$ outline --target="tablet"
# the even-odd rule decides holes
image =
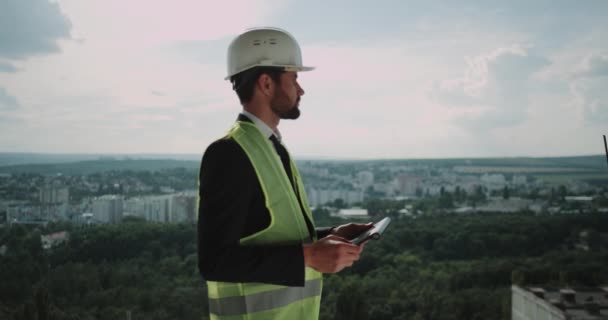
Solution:
[[[361,234],[350,240],[350,242],[354,244],[359,245],[369,239],[378,240],[384,232],[386,228],[387,228],[391,221],[390,217],[385,217],[385,218],[373,224],[373,227],[367,230]]]

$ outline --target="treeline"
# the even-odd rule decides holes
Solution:
[[[167,159],[144,159],[126,160],[102,159],[100,160],[89,160],[73,162],[59,163],[26,164],[18,165],[0,166],[0,173],[20,174],[25,173],[33,173],[45,175],[51,175],[61,173],[64,175],[85,175],[110,171],[123,171],[127,170],[138,171],[159,171],[165,169],[184,168],[192,170],[197,170],[200,165],[200,161],[179,160]]]
[[[520,214],[458,216],[450,215],[427,216],[416,219],[399,220],[390,226],[389,231],[381,241],[369,243],[360,261],[345,273],[326,277],[323,319],[510,319],[511,284],[527,285],[574,286],[596,286],[608,283],[608,272],[605,267],[608,263],[608,214],[598,214],[559,216],[536,216]],[[577,249],[585,246],[589,251]]]
[[[368,243],[360,261],[341,274],[325,276],[321,315],[321,319],[510,319],[510,287],[512,283],[560,286],[599,285],[608,283],[608,274],[605,267],[608,263],[608,214],[537,216],[522,214],[496,214],[492,215],[435,215],[395,220],[382,240]],[[0,248],[5,248],[0,258],[0,319],[128,319],[207,319],[206,290],[197,269],[196,242],[196,228],[192,225],[153,224],[132,220],[128,223],[88,228],[75,228],[68,225],[50,225],[44,229],[15,226],[0,231]],[[67,244],[45,251],[40,244],[40,234],[67,229],[71,237]],[[319,224],[337,223],[322,217]]]
[[[322,163],[329,167],[335,167],[352,166],[358,168],[367,167],[370,169],[376,166],[425,166],[442,167],[465,166],[511,167],[532,167],[555,168],[582,168],[602,170],[605,169],[606,163],[605,156],[601,154],[597,155],[585,156],[555,157],[518,157],[496,158],[457,158],[435,159],[402,159],[380,160],[307,160],[298,161],[302,163]]]
[[[0,319],[126,319],[128,312],[132,319],[200,319],[207,311],[205,290],[197,270],[196,241],[196,228],[191,225],[154,224],[142,222],[70,230],[69,244],[44,252],[40,246],[40,234],[61,229],[51,225],[50,230],[28,229],[21,226],[14,226],[5,231],[4,238],[8,248],[0,260]]]

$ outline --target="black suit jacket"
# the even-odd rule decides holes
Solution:
[[[245,153],[238,143],[231,138],[225,137],[212,143],[206,150],[201,162],[199,181],[199,190],[200,202],[198,216],[198,246],[199,270],[204,279],[211,281],[242,282],[258,282],[292,286],[304,286],[304,259],[301,245],[261,246],[239,246],[239,239],[265,229],[270,224],[270,215],[265,205],[265,198],[253,167]],[[320,228],[315,231],[319,238],[326,236],[331,228]],[[251,121],[244,116],[239,115],[239,121]],[[308,218],[304,215],[310,227]]]

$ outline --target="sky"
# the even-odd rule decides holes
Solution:
[[[374,159],[573,156],[604,153],[602,135],[608,134],[608,18],[608,1],[491,1],[227,0],[221,1],[199,0],[115,0],[93,1],[71,0],[0,0],[0,152],[86,153],[91,154],[202,154],[208,144],[224,135],[242,109],[229,82],[225,80],[227,47],[232,39],[247,28],[265,26],[280,27],[290,32],[301,45],[304,64],[317,67],[314,71],[300,73],[298,80],[306,92],[300,103],[301,118],[281,121],[279,128],[290,153],[297,158]]]

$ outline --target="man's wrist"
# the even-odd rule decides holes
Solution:
[[[312,248],[310,244],[303,244],[302,247],[303,254],[304,260],[304,264],[305,266],[309,266],[309,263],[312,256]]]

